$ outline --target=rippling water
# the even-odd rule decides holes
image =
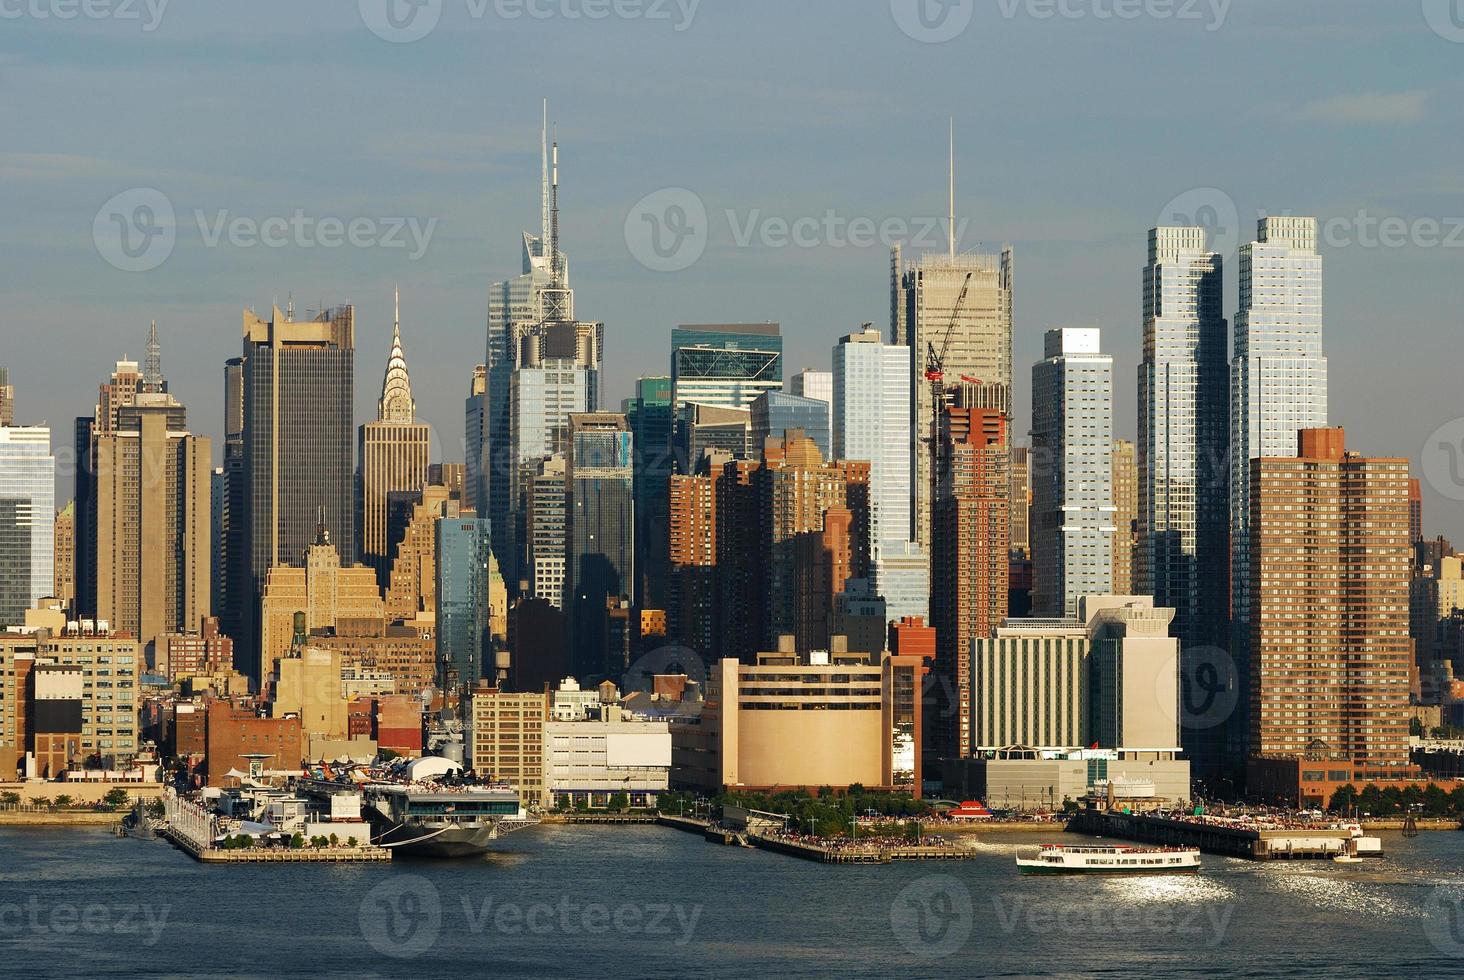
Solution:
[[[524,831],[507,839],[505,852],[475,862],[204,867],[165,844],[116,839],[97,831],[0,829],[0,973],[16,976],[455,976],[943,976],[1464,976],[1464,834],[1429,833],[1412,840],[1386,835],[1387,858],[1358,865],[1253,863],[1207,856],[1198,876],[1134,878],[1020,878],[1012,862],[1015,850],[1047,838],[995,836],[970,842],[975,860],[832,868],[764,852],[711,845],[692,835],[655,827],[552,827]]]

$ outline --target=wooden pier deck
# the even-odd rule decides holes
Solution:
[[[1309,827],[1265,829],[1223,824],[1200,823],[1154,816],[1097,811],[1080,811],[1068,822],[1067,829],[1073,832],[1168,846],[1196,847],[1206,853],[1256,860],[1291,860],[1326,859],[1347,852],[1352,832],[1341,828]]]

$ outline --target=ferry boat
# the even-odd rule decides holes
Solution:
[[[1199,849],[1181,848],[1150,848],[1115,845],[1097,846],[1044,845],[1035,856],[1017,856],[1016,863],[1022,874],[1082,874],[1143,875],[1199,872],[1200,864]]]

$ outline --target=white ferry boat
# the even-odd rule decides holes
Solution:
[[[1143,875],[1199,872],[1200,864],[1199,849],[1181,848],[1153,848],[1122,846],[1090,846],[1044,845],[1035,856],[1017,856],[1016,862],[1022,874],[1120,874]]]

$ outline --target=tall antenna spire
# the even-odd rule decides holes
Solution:
[[[549,243],[549,252],[551,267],[551,282],[556,288],[562,284],[561,266],[559,255],[559,219],[558,196],[558,147],[556,138],[552,146],[551,207],[551,225]]]
[[[948,221],[948,251],[950,258],[954,259],[956,251],[955,208],[955,171],[954,138],[954,119],[952,115],[949,122],[949,198]]]
[[[550,246],[551,224],[550,179],[548,141],[548,120],[547,97],[543,101],[543,113],[541,129],[541,240],[541,256]]]
[[[378,421],[410,423],[415,421],[415,407],[407,365],[401,342],[399,287],[395,291],[395,313],[392,345],[383,381],[382,393],[378,405]]]
[[[157,393],[165,390],[164,380],[161,371],[161,357],[160,344],[157,336],[156,321],[152,320],[150,328],[143,381],[143,391]]]

